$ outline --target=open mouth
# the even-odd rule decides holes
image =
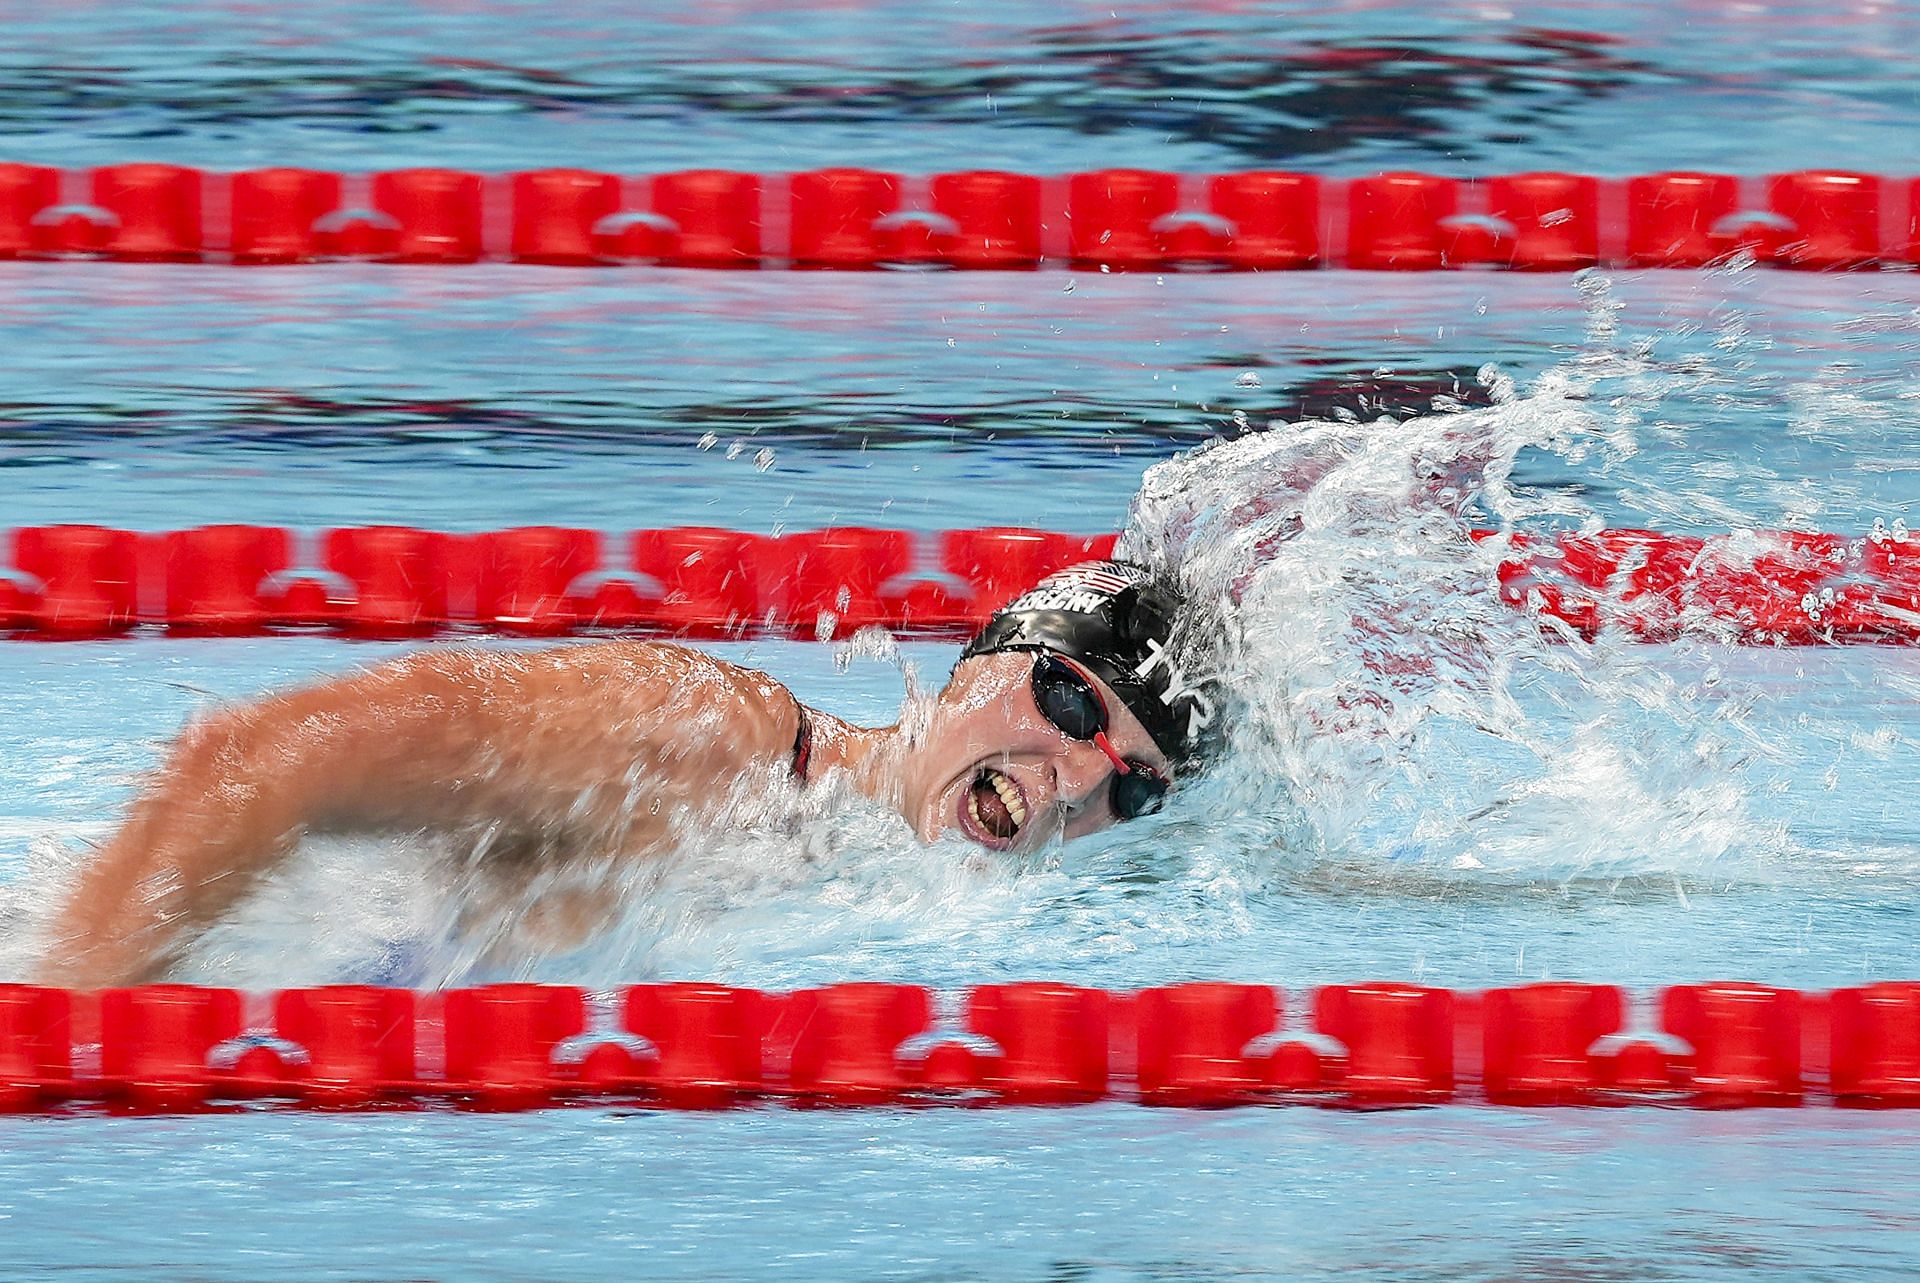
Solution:
[[[986,845],[1002,849],[1009,847],[1027,823],[1029,812],[1023,790],[1006,774],[991,767],[982,767],[963,796],[961,804],[962,815],[971,834]]]

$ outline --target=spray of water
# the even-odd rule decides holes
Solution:
[[[1658,366],[1646,341],[1623,346],[1608,281],[1593,274],[1580,281],[1590,320],[1584,351],[1542,377],[1525,396],[1492,366],[1479,373],[1493,405],[1412,418],[1275,424],[1266,432],[1221,442],[1151,468],[1135,501],[1121,553],[1157,564],[1208,607],[1191,663],[1216,667],[1238,702],[1232,751],[1209,787],[1209,804],[1226,812],[1278,817],[1269,846],[1285,853],[1273,868],[1354,871],[1369,882],[1400,874],[1423,880],[1439,869],[1525,881],[1698,871],[1739,852],[1761,856],[1779,838],[1748,821],[1742,765],[1759,737],[1747,717],[1751,705],[1712,690],[1718,678],[1682,679],[1689,664],[1672,650],[1554,639],[1498,598],[1495,571],[1509,540],[1473,538],[1473,529],[1545,520],[1592,529],[1599,521],[1568,492],[1530,492],[1512,484],[1515,459],[1528,448],[1570,459],[1630,457],[1645,410],[1704,372]]]

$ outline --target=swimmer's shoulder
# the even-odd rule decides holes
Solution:
[[[467,646],[431,647],[385,667],[386,678],[419,696],[443,695],[453,700],[502,712],[501,705],[544,710],[550,723],[566,708],[585,721],[623,727],[627,733],[670,738],[685,731],[725,729],[725,737],[740,749],[755,754],[791,751],[800,708],[795,696],[769,674],[670,642],[611,640],[523,650]]]
[[[754,751],[786,752],[794,742],[801,707],[797,699],[782,683],[762,671],[688,647],[666,642],[611,641],[546,651],[560,668],[607,698],[623,701],[634,709],[652,709],[670,725],[705,723],[716,714],[725,719],[730,739]]]
[[[751,702],[790,707],[793,698],[784,685],[759,669],[735,663],[695,648],[669,642],[618,640],[564,647],[538,652],[559,669],[613,684],[662,685],[674,692],[711,697],[738,697]]]
[[[526,689],[575,687],[607,694],[646,689],[699,692],[733,689],[756,692],[784,692],[784,687],[765,674],[689,647],[661,641],[609,640],[523,650],[467,645],[434,646],[390,662],[374,670],[391,680],[421,684],[444,683]]]
[[[657,642],[622,642],[594,661],[642,674],[658,703],[659,733],[671,738],[688,733],[703,739],[719,736],[729,752],[749,759],[785,762],[794,756],[806,713],[797,698],[780,682],[764,672],[692,648]]]

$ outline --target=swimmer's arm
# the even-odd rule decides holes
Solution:
[[[499,824],[531,832],[580,823],[614,825],[632,820],[634,779],[671,796],[710,786],[716,775],[778,754],[792,741],[794,716],[790,699],[767,679],[676,648],[615,643],[517,655],[483,651],[440,651],[216,713],[185,731],[116,832],[88,864],[56,920],[42,981],[79,988],[144,982],[162,974],[194,932],[214,920],[310,833]]]

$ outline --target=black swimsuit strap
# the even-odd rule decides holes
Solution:
[[[802,783],[807,780],[812,748],[812,726],[808,709],[795,698],[798,720],[792,758],[792,775]]]

